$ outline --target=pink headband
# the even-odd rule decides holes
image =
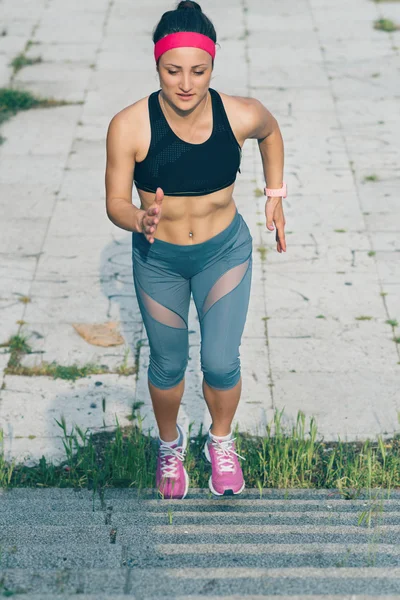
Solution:
[[[162,38],[155,44],[154,51],[155,60],[157,61],[162,54],[171,49],[179,47],[196,47],[204,50],[209,53],[214,60],[215,54],[215,44],[208,36],[195,32],[176,32],[168,35]]]

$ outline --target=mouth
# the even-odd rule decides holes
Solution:
[[[194,95],[192,94],[181,94],[179,93],[177,94],[180,98],[185,99],[189,99]]]

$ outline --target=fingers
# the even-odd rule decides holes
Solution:
[[[155,208],[149,208],[146,214],[143,219],[143,227],[145,236],[150,243],[154,243],[154,239],[151,234],[155,232],[157,225],[159,221],[159,217],[153,216]]]
[[[162,189],[163,188],[158,187],[156,190],[155,201],[157,203],[161,203],[164,197],[164,193]]]
[[[154,204],[148,208],[146,216],[144,220],[146,219],[146,237],[150,243],[154,243],[154,239],[151,234],[155,232],[160,219],[161,213],[161,206],[164,195],[162,188],[158,187],[156,191]]]
[[[274,229],[274,225],[273,220],[274,215],[275,207],[274,203],[267,201],[266,204],[265,209],[266,223],[266,227],[271,231],[275,230]]]
[[[277,251],[282,253],[282,251],[286,252],[286,244],[284,230],[284,225],[282,224],[276,224],[277,229],[276,230]]]
[[[159,205],[153,204],[148,208],[147,213],[150,216],[159,215],[161,211],[161,206]]]
[[[286,243],[284,229],[285,224],[272,219],[270,223],[267,220],[267,225],[268,229],[274,230],[274,222],[276,229],[275,228],[276,233],[275,237],[277,244],[277,251],[282,253],[282,251],[286,252]]]
[[[274,230],[274,226],[273,222],[272,217],[271,218],[267,220],[266,225],[269,230],[272,231]]]
[[[274,231],[274,222],[276,229],[276,234],[275,238],[277,243],[277,251],[282,253],[282,251],[286,252],[286,244],[284,230],[285,224],[285,220],[281,200],[276,201],[276,198],[268,198],[265,206],[266,226],[269,231]]]

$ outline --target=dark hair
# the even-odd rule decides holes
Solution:
[[[216,43],[217,37],[215,29],[211,21],[203,12],[199,4],[191,0],[181,0],[178,4],[176,9],[165,12],[162,16],[153,33],[153,42],[155,43],[165,36],[171,33],[190,31],[203,34],[207,36]],[[215,64],[213,59],[212,64]]]

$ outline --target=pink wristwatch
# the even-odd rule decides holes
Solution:
[[[265,196],[276,197],[286,197],[287,195],[287,185],[284,181],[282,187],[278,189],[274,189],[265,187],[264,190],[264,194]]]

